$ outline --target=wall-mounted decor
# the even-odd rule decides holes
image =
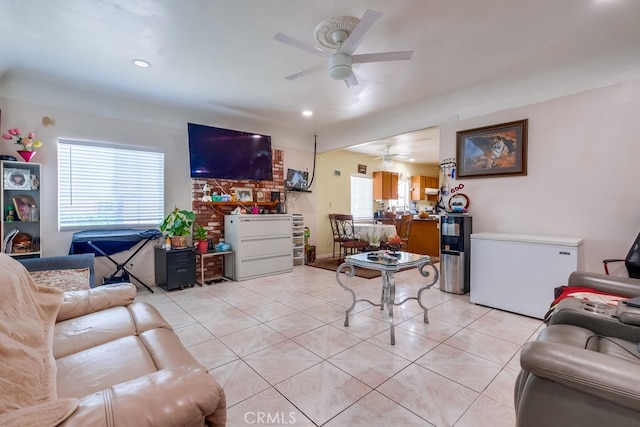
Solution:
[[[457,132],[457,144],[456,148],[457,178],[465,178],[490,177],[513,175],[527,175],[527,131],[528,119],[461,131]]]
[[[253,195],[252,188],[236,187],[234,189],[234,193],[237,201],[240,202],[253,202]]]
[[[366,174],[367,172],[367,165],[362,164],[358,164],[358,173]]]

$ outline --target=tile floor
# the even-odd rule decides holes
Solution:
[[[471,304],[468,297],[441,292],[436,286],[423,293],[422,300],[429,309],[429,324],[423,323],[423,313],[414,299],[394,309],[396,344],[392,347],[386,312],[365,303],[358,303],[350,319],[350,326],[344,327],[344,311],[351,303],[351,296],[337,284],[334,272],[299,265],[290,273],[239,282],[225,282],[168,292],[159,288],[152,294],[140,287],[138,298],[154,305],[174,328],[181,340],[198,361],[207,367],[227,393],[228,427],[252,425],[321,426],[331,427],[363,425],[370,426],[514,426],[513,387],[519,368],[519,349],[528,340],[534,339],[544,324],[539,320]],[[425,280],[415,269],[397,273],[396,280],[398,298],[414,294]],[[379,301],[381,279],[347,279],[358,298]]]

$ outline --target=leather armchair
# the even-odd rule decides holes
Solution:
[[[640,310],[620,303],[617,307],[591,303],[580,299],[568,298],[559,303],[549,322],[549,326],[542,331],[536,341],[526,343],[521,350],[520,362],[522,369],[517,379],[514,392],[517,426],[567,426],[578,425],[586,427],[608,425],[617,426],[637,426],[640,422],[640,353],[638,346],[640,339]],[[571,286],[583,286],[628,297],[640,296],[640,280],[614,277],[592,273],[574,272],[567,283]]]

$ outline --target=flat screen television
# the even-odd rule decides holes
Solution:
[[[261,181],[273,181],[271,140],[270,136],[246,132],[188,123],[188,139],[190,162],[190,178],[208,178],[240,180],[245,179]]]
[[[287,171],[287,176],[285,184],[286,188],[291,191],[306,191],[308,187],[308,172],[289,168]]]

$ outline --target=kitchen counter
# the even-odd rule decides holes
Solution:
[[[424,254],[434,257],[439,257],[440,246],[439,239],[439,218],[436,216],[424,218],[420,218],[415,215],[411,228],[408,244],[408,251],[413,253]]]

